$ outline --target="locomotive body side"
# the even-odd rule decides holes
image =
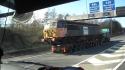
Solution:
[[[87,48],[97,46],[102,44],[104,40],[104,38],[108,38],[106,37],[104,37],[104,36],[101,32],[100,26],[96,24],[90,24],[81,22],[69,21],[60,21],[56,22],[56,24],[55,29],[54,27],[50,27],[47,29],[46,29],[43,31],[44,35],[44,40],[45,40],[49,43],[51,43],[52,47],[52,49],[51,47],[52,52],[56,52],[59,51],[63,53],[68,52],[73,52],[77,50],[84,49],[82,48]]]

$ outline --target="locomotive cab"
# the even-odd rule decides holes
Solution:
[[[55,41],[55,39],[63,37],[65,37],[67,29],[65,24],[63,22],[61,23],[62,22],[52,21],[54,22],[50,22],[44,26],[43,35],[44,36],[43,41],[46,41],[44,40],[48,41],[49,39],[49,43],[51,41]]]

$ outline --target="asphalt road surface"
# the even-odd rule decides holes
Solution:
[[[125,59],[125,35],[120,35],[122,36],[119,36],[111,38],[111,42],[109,43],[104,44],[104,45],[83,50],[75,53],[69,54],[71,55],[57,54],[49,52],[36,54],[31,55],[31,54],[29,55],[21,56],[10,58],[5,59],[4,57],[2,60],[3,62],[12,61],[18,61],[35,62],[40,63],[53,66],[62,66],[60,67],[69,66],[73,66],[77,67],[80,66],[84,68],[86,70],[117,70],[120,66],[124,65],[120,63]],[[35,65],[24,66],[26,65],[22,64],[25,68],[30,67],[35,67]],[[118,69],[121,70],[123,69]],[[21,65],[20,63],[19,65]]]

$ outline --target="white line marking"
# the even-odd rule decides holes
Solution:
[[[113,49],[119,49],[121,47],[118,46],[116,47],[110,48]]]
[[[124,46],[119,49],[121,50],[125,50],[125,46]]]
[[[124,54],[108,54],[102,53],[104,54],[99,54],[99,55],[110,58],[116,57],[125,56]]]
[[[118,50],[114,52],[118,53],[125,53],[125,51],[121,50]]]
[[[119,53],[117,52],[121,53],[119,52],[125,52],[125,50],[121,50],[121,49],[116,50],[109,48],[111,49],[107,49],[106,52],[108,51],[113,52]]]
[[[112,70],[112,68],[110,69],[103,69],[106,70]]]
[[[94,58],[90,59],[89,58],[88,62],[96,66],[100,65],[104,65],[116,63],[121,61],[123,59],[119,59],[115,60],[117,59],[113,60],[104,61]]]
[[[116,50],[110,48],[110,49],[105,50],[108,51],[114,52]]]
[[[117,70],[125,61],[125,59],[124,59],[112,70]]]
[[[98,55],[99,54],[97,54],[93,56],[88,58],[88,59],[82,61],[76,64],[72,65],[74,67],[79,67],[79,63],[80,64],[94,57]],[[116,46],[116,45],[120,45],[118,44],[114,45],[114,46],[107,48],[109,49],[106,49],[99,53],[102,53],[111,48]],[[113,49],[113,51],[114,51],[114,50]]]
[[[123,50],[118,50],[114,52],[119,53],[121,53],[119,52],[125,53],[125,51]]]

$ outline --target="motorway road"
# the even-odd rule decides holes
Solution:
[[[82,51],[68,55],[61,54],[57,54],[49,52],[36,54],[30,55],[28,55],[16,57],[4,59],[2,59],[3,62],[12,61],[25,61],[36,62],[48,65],[57,66],[62,66],[60,67],[67,66],[80,66],[84,67],[85,70],[117,70],[118,65],[125,59],[125,35],[120,35],[122,36],[119,36],[111,38],[111,42],[103,45],[101,46],[91,48],[82,50]],[[36,67],[33,65],[29,65],[24,68],[29,67]]]

